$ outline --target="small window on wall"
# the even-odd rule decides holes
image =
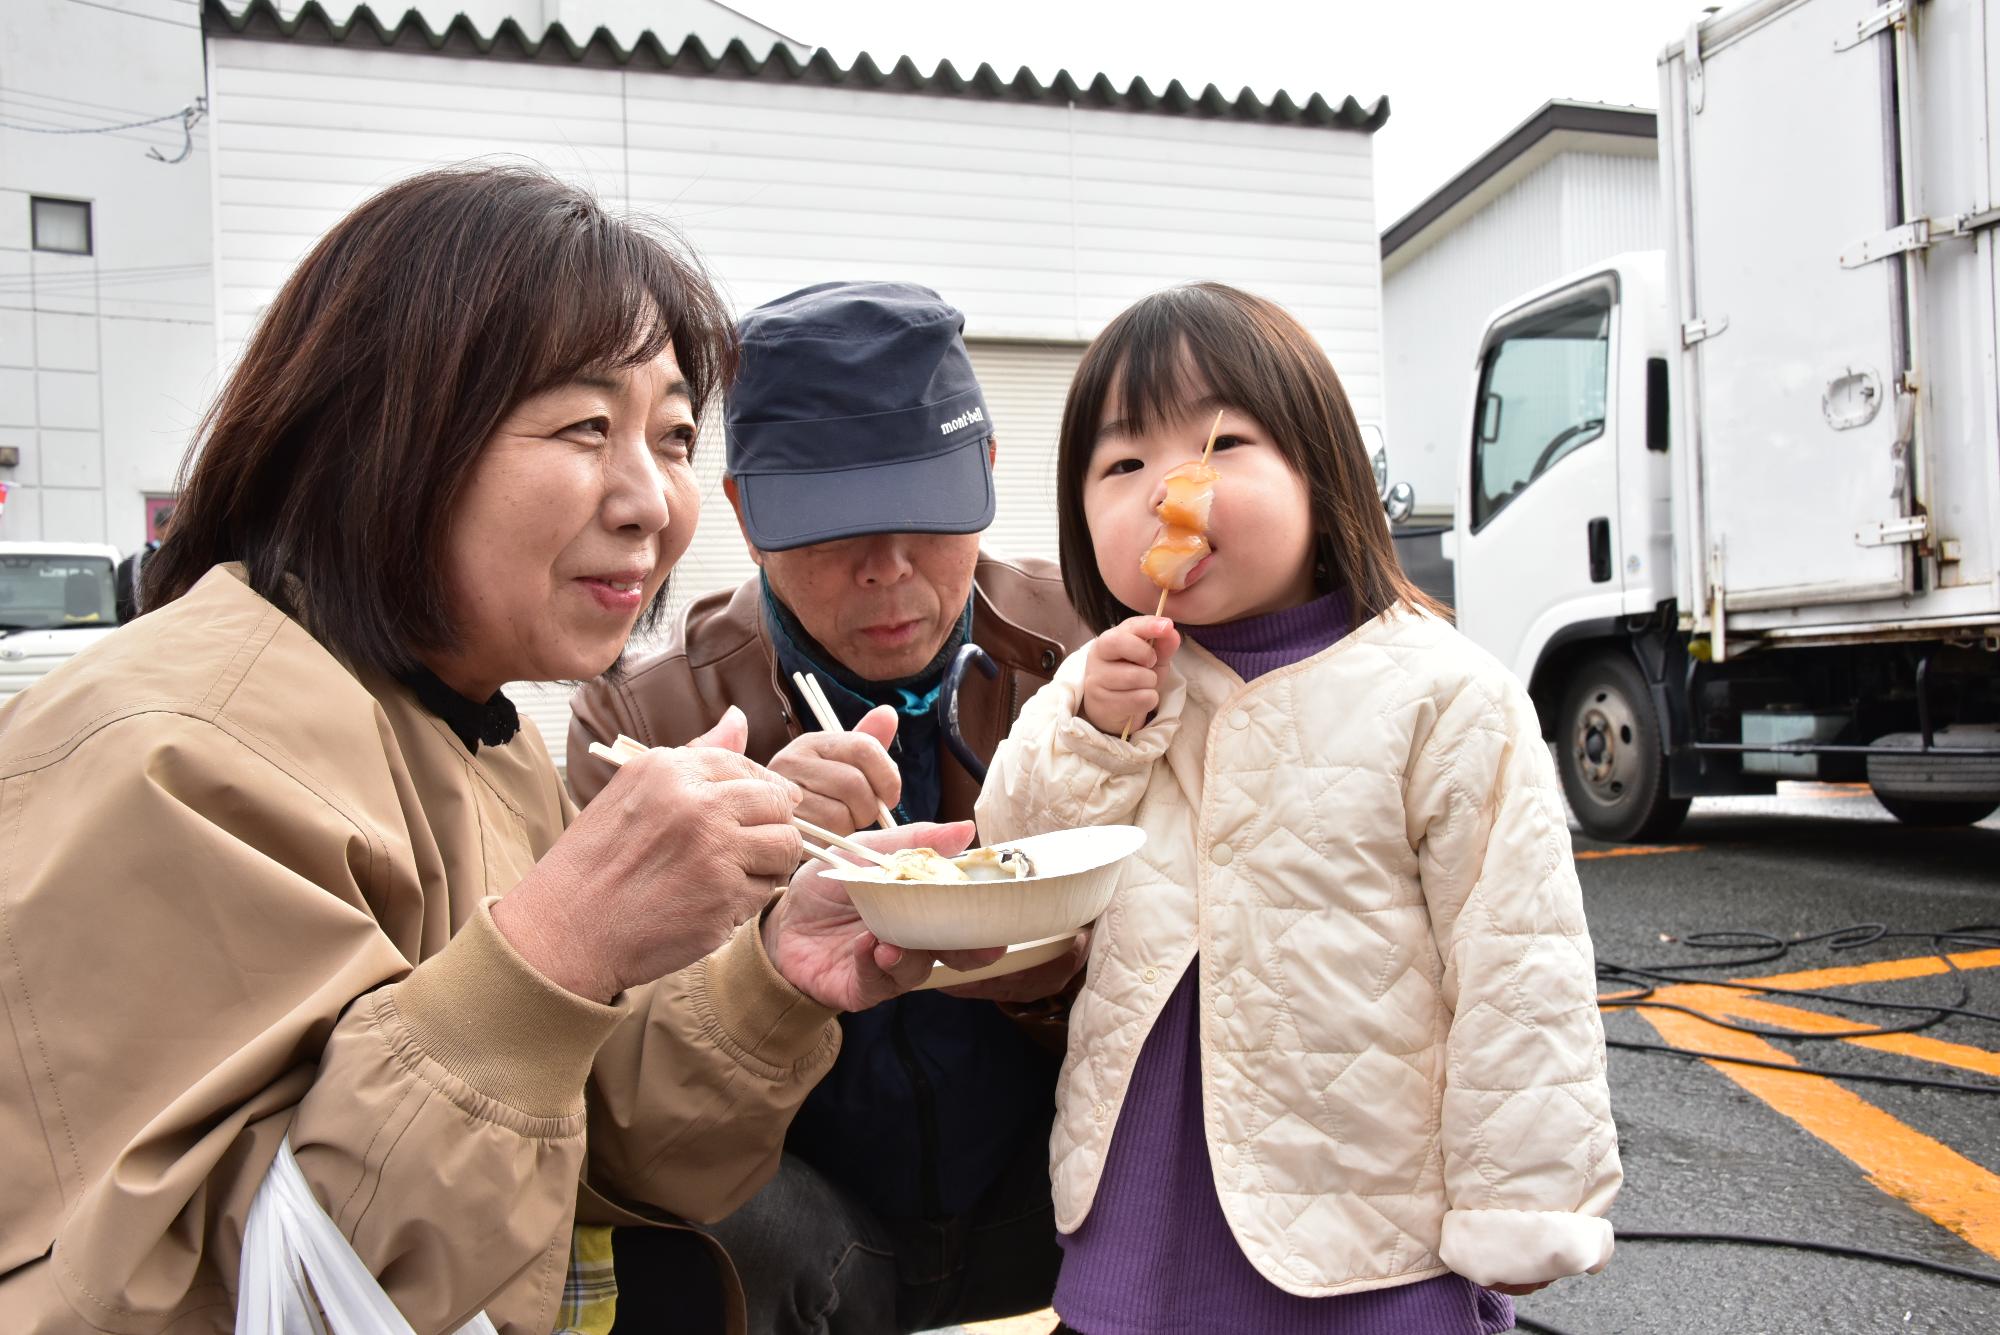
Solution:
[[[37,197],[31,197],[32,246],[35,250],[84,255],[92,254],[92,227],[91,206],[89,202]]]

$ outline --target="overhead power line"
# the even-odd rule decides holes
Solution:
[[[192,152],[192,128],[206,116],[206,99],[204,95],[175,111],[152,117],[122,123],[96,126],[69,126],[63,127],[28,124],[0,118],[0,128],[19,132],[62,136],[110,134],[176,121],[180,122],[184,138],[182,149],[176,156],[167,157],[155,149],[148,149],[146,156],[170,165],[184,161]]]

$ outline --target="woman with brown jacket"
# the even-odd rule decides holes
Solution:
[[[168,540],[146,568],[148,613],[0,710],[0,1330],[229,1332],[245,1212],[286,1136],[318,1200],[418,1332],[450,1331],[483,1308],[507,1335],[549,1335],[578,1229],[602,1224],[720,1217],[770,1176],[792,1111],[835,1057],[835,1010],[868,1007],[922,980],[931,964],[869,938],[837,885],[800,872],[792,785],[742,758],[743,720],[733,712],[696,744],[628,763],[584,816],[566,799],[541,740],[499,692],[505,681],[587,679],[612,666],[688,544],[698,503],[689,458],[697,421],[733,362],[727,313],[691,261],[571,188],[531,171],[484,169],[431,173],[388,189],[332,228],[267,310],[203,431]],[[908,830],[901,843],[965,841],[964,826]]]

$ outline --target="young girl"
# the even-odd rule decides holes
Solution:
[[[1086,984],[1073,1009],[1052,1149],[1053,1192],[1065,1256],[1054,1305],[1069,1328],[1086,1334],[1469,1335],[1512,1327],[1511,1294],[1605,1265],[1614,1245],[1605,1214],[1621,1180],[1588,940],[1557,781],[1530,701],[1506,669],[1460,636],[1399,570],[1355,421],[1333,368],[1305,328],[1267,300],[1206,283],[1150,296],[1115,319],[1084,355],[1061,425],[1058,495],[1063,566],[1071,599],[1099,633],[1027,706],[993,764],[977,813],[987,843],[1058,828],[1129,821],[1148,833],[1095,932]],[[1200,455],[1219,408],[1209,554],[1159,616],[1139,560],[1158,532],[1163,473]]]

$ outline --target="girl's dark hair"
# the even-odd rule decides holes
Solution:
[[[588,192],[531,167],[478,165],[426,172],[387,188],[345,217],[314,247],[274,298],[184,460],[172,528],[144,569],[149,608],[182,596],[216,563],[241,561],[256,592],[286,607],[349,664],[398,674],[416,666],[419,652],[452,647],[458,629],[444,576],[451,515],[486,440],[519,401],[584,373],[644,364],[671,343],[697,418],[734,371],[735,339],[727,308],[698,264],[674,239],[608,214]]]
[[[1332,365],[1310,333],[1291,315],[1270,301],[1219,283],[1203,282],[1151,294],[1117,316],[1086,350],[1069,391],[1060,431],[1057,500],[1062,571],[1069,598],[1085,621],[1100,633],[1135,613],[1115,599],[1099,573],[1082,502],[1087,470],[1106,404],[1138,430],[1189,415],[1188,373],[1199,374],[1219,401],[1261,423],[1308,490],[1314,523],[1317,582],[1322,591],[1345,587],[1356,625],[1399,604],[1446,616],[1450,613],[1412,584],[1399,565],[1355,417]]]

